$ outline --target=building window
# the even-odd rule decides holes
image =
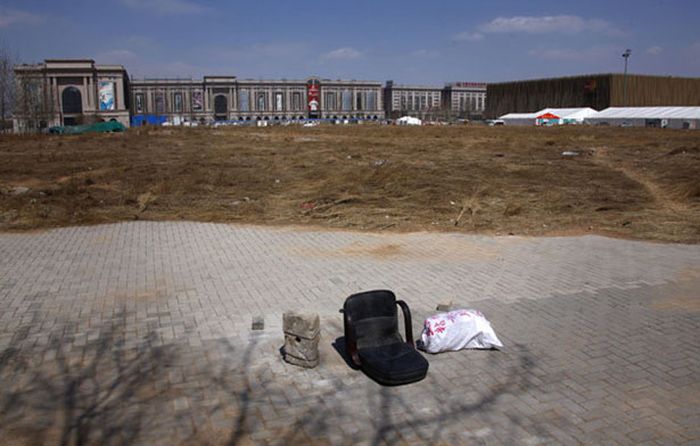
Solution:
[[[265,107],[266,97],[265,93],[258,93],[257,96],[257,111],[265,111]]]
[[[248,90],[240,90],[239,93],[239,110],[243,112],[247,112],[250,111],[249,100],[249,94]]]
[[[294,92],[292,95],[292,106],[293,110],[297,111],[302,109],[302,97],[300,92]]]
[[[333,92],[327,92],[325,96],[325,106],[326,110],[336,110],[337,108],[336,98],[336,94]]]
[[[345,111],[350,111],[352,108],[352,94],[350,90],[343,90],[342,93],[342,110]]]
[[[356,95],[356,110],[363,110],[363,99],[362,101],[363,92],[357,92]]]
[[[155,93],[155,112],[157,115],[161,115],[165,113],[165,97],[163,93],[161,92],[157,92],[159,93]]]
[[[70,114],[77,114],[82,113],[82,99],[81,92],[77,88],[73,87],[68,87],[63,91],[62,96],[62,107],[63,113]]]
[[[217,94],[214,99],[214,111],[216,120],[221,120],[226,119],[228,110],[227,97],[222,94]]]
[[[135,109],[136,113],[143,113],[144,111],[144,97],[143,93],[136,93],[135,96]]]
[[[283,111],[284,105],[283,94],[282,92],[278,92],[276,93],[275,94],[275,111]]]
[[[371,91],[367,93],[367,109],[372,111],[377,110],[377,95],[375,91]]]
[[[177,91],[174,95],[174,108],[176,113],[181,113],[183,110],[183,100],[182,93]]]

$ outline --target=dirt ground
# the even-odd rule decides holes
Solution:
[[[467,126],[409,128],[389,126],[355,126],[247,128],[139,128],[124,133],[75,136],[0,136],[0,230],[26,230],[131,220],[186,220],[267,224],[298,224],[362,230],[410,231],[455,231],[477,233],[529,235],[558,235],[592,233],[649,240],[700,243],[700,132],[659,129],[573,127],[559,128],[519,128]]]

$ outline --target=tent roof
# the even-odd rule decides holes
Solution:
[[[694,107],[610,107],[591,117],[598,119],[620,118],[621,119],[667,119],[671,118],[680,119],[700,119],[700,107]]]
[[[409,116],[404,116],[397,119],[397,123],[398,122],[413,124],[422,124],[422,121],[418,118],[413,117]]]
[[[598,112],[592,108],[581,107],[577,108],[546,108],[536,112],[528,113],[510,113],[502,116],[498,119],[536,119],[540,116],[549,113],[563,119],[571,119],[588,117],[597,114]]]
[[[571,108],[573,109],[566,109],[569,110],[564,116],[564,118],[571,119],[579,119],[596,116],[599,112],[591,108]]]
[[[498,119],[535,119],[538,115],[538,113],[509,113],[507,114],[502,116]]]

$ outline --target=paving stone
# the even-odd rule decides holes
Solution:
[[[700,287],[700,247],[608,239],[596,236],[539,238],[473,236],[460,234],[372,234],[178,222],[131,222],[90,227],[68,228],[28,234],[0,234],[0,408],[19,402],[13,417],[4,417],[0,435],[9,432],[60,433],[55,414],[65,413],[65,395],[75,396],[75,415],[88,424],[92,443],[99,443],[99,432],[127,432],[130,426],[142,426],[130,444],[218,443],[259,444],[315,443],[320,444],[624,444],[691,444],[697,440],[700,415],[700,313],[684,296]],[[419,336],[423,319],[435,312],[435,304],[452,300],[455,306],[477,308],[486,314],[505,346],[502,352],[466,351],[427,356],[431,369],[425,381],[395,388],[383,388],[349,367],[332,345],[343,333],[339,309],[347,295],[371,288],[391,288],[412,307],[415,337]],[[290,308],[320,315],[322,363],[314,369],[293,368],[280,359],[279,349],[284,343],[282,314]],[[109,395],[94,412],[94,388],[109,389]],[[251,321],[260,315],[269,327],[252,332]],[[389,245],[396,254],[376,255]]]

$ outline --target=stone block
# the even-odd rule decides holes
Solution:
[[[439,303],[436,308],[436,311],[443,312],[449,312],[455,309],[452,301],[450,301],[448,302]]]
[[[283,316],[283,329],[285,338],[285,342],[282,350],[283,354],[284,360],[291,364],[304,367],[312,368],[319,364],[319,356],[318,347],[320,339],[320,320],[318,314],[302,314],[291,312],[286,312]]]
[[[264,330],[264,318],[261,316],[254,316],[252,320],[252,330]]]
[[[318,351],[318,347],[320,339],[320,335],[310,339],[300,337],[295,335],[285,334],[285,345],[284,345],[286,354],[299,358],[312,361],[317,360],[319,355]]]
[[[283,316],[283,329],[284,333],[298,336],[302,338],[311,339],[317,336],[320,331],[320,319],[318,314],[304,314],[293,312],[285,312]]]

